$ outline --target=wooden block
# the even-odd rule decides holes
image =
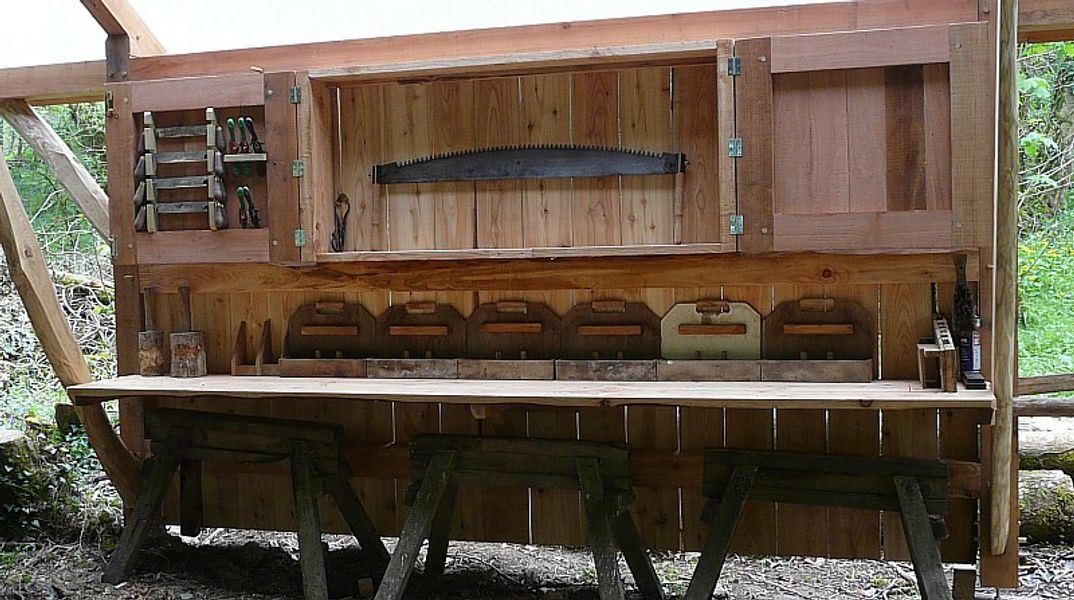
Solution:
[[[138,333],[138,352],[139,374],[143,376],[156,376],[163,375],[165,371],[165,354],[162,331],[143,331]]]
[[[657,380],[662,381],[757,381],[761,380],[761,361],[753,360],[662,360],[657,362]]]
[[[481,324],[481,328],[485,333],[500,334],[535,334],[543,332],[543,325],[539,322],[488,322]]]
[[[576,330],[578,335],[585,336],[640,336],[642,333],[642,325],[580,325]]]
[[[556,360],[555,365],[556,379],[567,380],[623,381],[656,381],[656,360]]]
[[[371,378],[408,378],[454,379],[458,377],[458,359],[369,359],[367,363],[367,376]]]
[[[207,375],[204,335],[200,332],[194,332],[189,331],[170,334],[171,362],[171,376],[184,378],[201,377]]]
[[[448,335],[448,327],[443,325],[397,325],[388,327],[388,335],[393,336],[444,336]]]
[[[295,309],[288,320],[283,355],[289,358],[312,359],[317,357],[359,359],[375,355],[375,318],[365,307],[358,303],[317,301],[304,304]]]
[[[530,380],[550,380],[555,378],[555,362],[551,360],[498,360],[476,359],[458,359],[458,376],[462,379]]]
[[[767,360],[761,361],[761,381],[815,382],[820,383],[865,383],[873,380],[873,364],[871,358],[861,360]]]
[[[484,359],[552,359],[558,356],[560,348],[560,318],[547,304],[536,302],[515,302],[502,301],[484,303],[477,307],[467,320],[467,357]]]
[[[635,359],[654,359],[660,355],[660,319],[647,304],[639,302],[624,302],[616,300],[604,300],[597,303],[579,303],[569,310],[561,322],[561,349],[559,354],[561,358],[586,360],[600,358]],[[622,310],[612,310],[618,306],[622,306]]]
[[[278,366],[278,375],[284,377],[365,377],[367,372],[367,359],[330,358],[314,359],[281,357]]]

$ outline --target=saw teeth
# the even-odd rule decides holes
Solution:
[[[532,145],[502,145],[462,150],[457,150],[429,155],[424,157],[406,159],[393,163],[399,167],[405,167],[419,163],[461,156],[491,152],[500,152],[530,150],[568,150],[614,152],[618,152],[631,155],[653,157],[661,156],[660,152],[643,149],[614,147],[590,145],[543,143]]]

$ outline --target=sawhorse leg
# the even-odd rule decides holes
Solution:
[[[450,535],[451,524],[454,506],[457,494],[457,486],[449,483],[440,500],[430,528],[428,537],[429,541],[423,575],[428,576],[438,576],[443,574],[445,568]]]
[[[389,561],[390,557],[377,531],[360,500],[351,486],[347,476],[347,471],[342,471],[325,476],[325,485],[336,503],[337,507],[360,544],[362,551],[370,553],[375,560],[386,565]]]
[[[294,502],[294,511],[298,526],[299,558],[302,574],[304,596],[305,600],[327,600],[328,596],[324,548],[322,542],[318,507],[309,444],[305,442],[293,442],[290,462]]]
[[[734,470],[710,527],[709,535],[683,600],[710,600],[713,594],[740,516],[757,472],[757,466],[737,466]]]
[[[430,461],[413,505],[404,525],[397,544],[374,600],[398,600],[402,598],[422,543],[429,533],[441,500],[449,484],[454,466],[455,455],[454,451],[437,452]]]
[[[150,471],[143,488],[125,525],[119,540],[102,577],[104,583],[117,584],[123,581],[137,553],[143,543],[150,524],[160,513],[161,507],[168,488],[179,465],[183,444],[172,441],[160,453],[150,459]]]
[[[586,512],[589,540],[594,559],[594,564],[598,579],[600,600],[624,600],[624,591],[617,561],[617,549],[609,524],[604,493],[603,483],[598,461],[594,459],[579,459],[576,463]]]
[[[899,503],[901,520],[918,583],[923,600],[951,600],[952,596],[944,575],[939,548],[928,515],[919,484],[916,478],[905,476],[895,476],[894,481]]]
[[[622,553],[633,576],[639,592],[645,600],[664,600],[664,595],[658,577],[630,512],[625,506],[610,506],[607,514],[615,515],[610,518],[610,523],[614,537]]]

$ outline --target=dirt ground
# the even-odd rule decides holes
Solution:
[[[120,600],[269,600],[301,598],[296,536],[289,534],[209,529],[196,538],[179,538],[177,534],[158,536],[144,551],[129,582],[115,586],[100,583],[101,568],[114,539],[104,535],[103,542],[82,541],[64,544],[26,542],[0,544],[0,597],[4,599],[31,599],[104,598]],[[487,599],[581,600],[598,598],[591,560],[588,554],[575,550],[507,544],[452,543],[445,576],[433,582],[414,576],[407,597],[424,600]],[[730,557],[715,597],[737,600],[754,599],[791,600],[910,599],[919,598],[909,564],[840,560]],[[1020,589],[1003,591],[998,597],[1013,600],[1074,598],[1074,547],[1037,546],[1024,549]],[[370,596],[360,581],[368,570],[351,538],[340,536],[325,536],[330,548],[329,561],[330,594],[335,598],[366,598]],[[669,598],[681,598],[697,559],[697,554],[659,554],[654,561]],[[996,598],[995,590],[980,589],[978,598]]]

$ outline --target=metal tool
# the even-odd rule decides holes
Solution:
[[[347,221],[350,210],[350,206],[349,197],[342,193],[337,196],[334,206],[334,228],[330,240],[333,251],[338,252],[342,252],[345,247],[345,241]]]
[[[239,154],[249,154],[251,149],[247,137],[246,119],[240,116],[238,119],[238,126],[240,134],[239,149]],[[241,169],[244,176],[250,176],[252,173],[252,169],[249,163],[242,163]]]
[[[687,164],[686,155],[682,153],[655,153],[637,150],[575,146],[524,146],[481,149],[424,158],[414,160],[376,165],[372,172],[373,183],[382,184],[458,181],[598,177],[626,175],[655,175],[684,173]]]
[[[239,201],[239,212],[240,226],[243,228],[260,228],[261,225],[258,211],[253,202],[252,192],[248,186],[241,186],[236,189],[236,195]]]
[[[261,154],[265,153],[264,147],[257,134],[252,117],[245,117],[246,126],[251,137],[251,145],[253,152]],[[259,176],[266,176],[266,166],[264,162],[259,162],[257,165],[257,172]]]

